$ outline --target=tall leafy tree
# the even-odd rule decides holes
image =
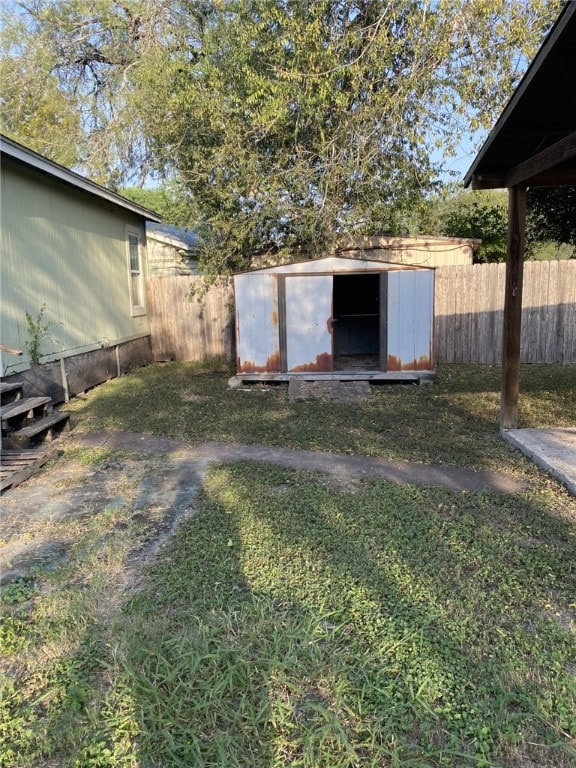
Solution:
[[[173,193],[170,188],[160,187],[136,187],[133,186],[120,188],[119,192],[125,197],[142,206],[157,213],[164,218],[167,223],[172,223],[179,221],[187,216],[187,207],[185,201]]]
[[[529,189],[527,197],[528,225],[528,238],[531,242],[550,241],[558,245],[564,244],[571,245],[573,249],[571,258],[576,258],[576,187],[571,186],[552,188],[535,188]]]
[[[46,66],[46,61],[33,61],[27,62],[16,56],[5,57],[2,63],[1,94],[0,98],[2,121],[2,132],[26,144],[37,151],[66,166],[73,166],[77,164],[79,147],[82,141],[82,131],[76,104],[60,91],[57,77]]]
[[[143,177],[151,170],[177,180],[188,207],[188,221],[200,234],[206,265],[216,271],[246,266],[255,250],[289,251],[311,255],[324,249],[343,232],[403,231],[436,182],[439,169],[431,159],[434,147],[453,152],[462,134],[490,124],[505,102],[558,11],[560,0],[205,0],[157,0],[35,0],[5,27],[13,35],[6,49],[12,61],[39,61],[66,103],[77,106],[83,138],[76,153],[84,168],[115,184],[135,170]],[[14,107],[7,98],[3,108],[11,115]]]
[[[162,0],[151,2],[144,0],[15,0],[4,8],[0,38],[2,43],[0,109],[3,132],[56,160],[75,165],[96,180],[113,187],[122,183],[143,181],[152,169],[148,151],[147,131],[138,114],[134,101],[137,84],[133,76],[139,65],[147,60],[149,50],[161,41],[165,44],[172,28],[178,30],[181,18],[190,19],[178,3]]]
[[[453,237],[479,239],[481,242],[475,254],[476,261],[481,263],[505,261],[507,248],[508,205],[507,194],[504,190],[465,191],[455,188],[451,193],[431,202],[431,212],[429,216],[430,229],[436,233]]]

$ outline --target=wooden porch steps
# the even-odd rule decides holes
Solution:
[[[5,405],[0,406],[0,418],[3,429],[10,429],[16,419],[20,417],[20,420],[30,420],[34,418],[39,418],[47,414],[49,406],[51,406],[51,397],[36,397],[34,398],[19,398]]]
[[[54,412],[36,421],[35,421],[20,429],[10,433],[5,442],[11,447],[19,446],[23,448],[27,447],[30,443],[36,441],[49,443],[56,439],[60,434],[70,429],[69,420],[69,414],[58,412]]]
[[[55,447],[42,444],[51,444],[60,434],[69,429],[69,414],[54,411],[50,397],[22,397],[22,383],[12,382],[0,382],[0,424],[1,428],[0,459],[0,491],[14,487],[38,471],[42,465],[58,454]]]
[[[21,382],[0,382],[0,396],[1,404],[4,405],[14,401],[22,397],[22,386]]]

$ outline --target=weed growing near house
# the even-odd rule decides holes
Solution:
[[[339,404],[331,402],[288,402],[286,384],[263,388],[255,386],[247,390],[229,390],[226,385],[231,369],[223,363],[172,363],[139,369],[125,377],[113,380],[95,389],[88,401],[77,400],[70,404],[79,430],[108,429],[148,432],[197,442],[210,440],[270,445],[467,466],[474,468],[507,468],[525,472],[529,466],[519,453],[499,437],[500,368],[491,366],[443,366],[433,387],[387,385],[373,386],[373,396],[360,404]],[[521,375],[520,426],[573,426],[576,422],[576,368],[572,366],[523,366]]]
[[[32,363],[37,364],[41,358],[40,349],[42,342],[46,336],[52,323],[50,321],[43,322],[44,315],[46,308],[46,304],[43,304],[35,318],[27,311],[25,311],[26,322],[29,339],[24,341]]]

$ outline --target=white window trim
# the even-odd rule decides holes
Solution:
[[[127,266],[131,316],[135,317],[147,314],[145,290],[144,267],[144,250],[143,235],[142,231],[137,228],[128,226],[126,230]],[[131,267],[130,236],[134,236],[138,238],[139,282],[139,291],[143,304],[136,303],[133,294],[133,277],[134,273]]]

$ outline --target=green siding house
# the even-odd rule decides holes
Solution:
[[[0,252],[0,333],[2,378],[17,374],[33,387],[61,400],[122,372],[126,367],[150,361],[150,331],[146,293],[146,221],[160,222],[158,215],[3,136],[0,140],[1,161]],[[39,366],[33,366],[31,347],[38,342]],[[29,320],[38,320],[47,330],[34,333]]]

